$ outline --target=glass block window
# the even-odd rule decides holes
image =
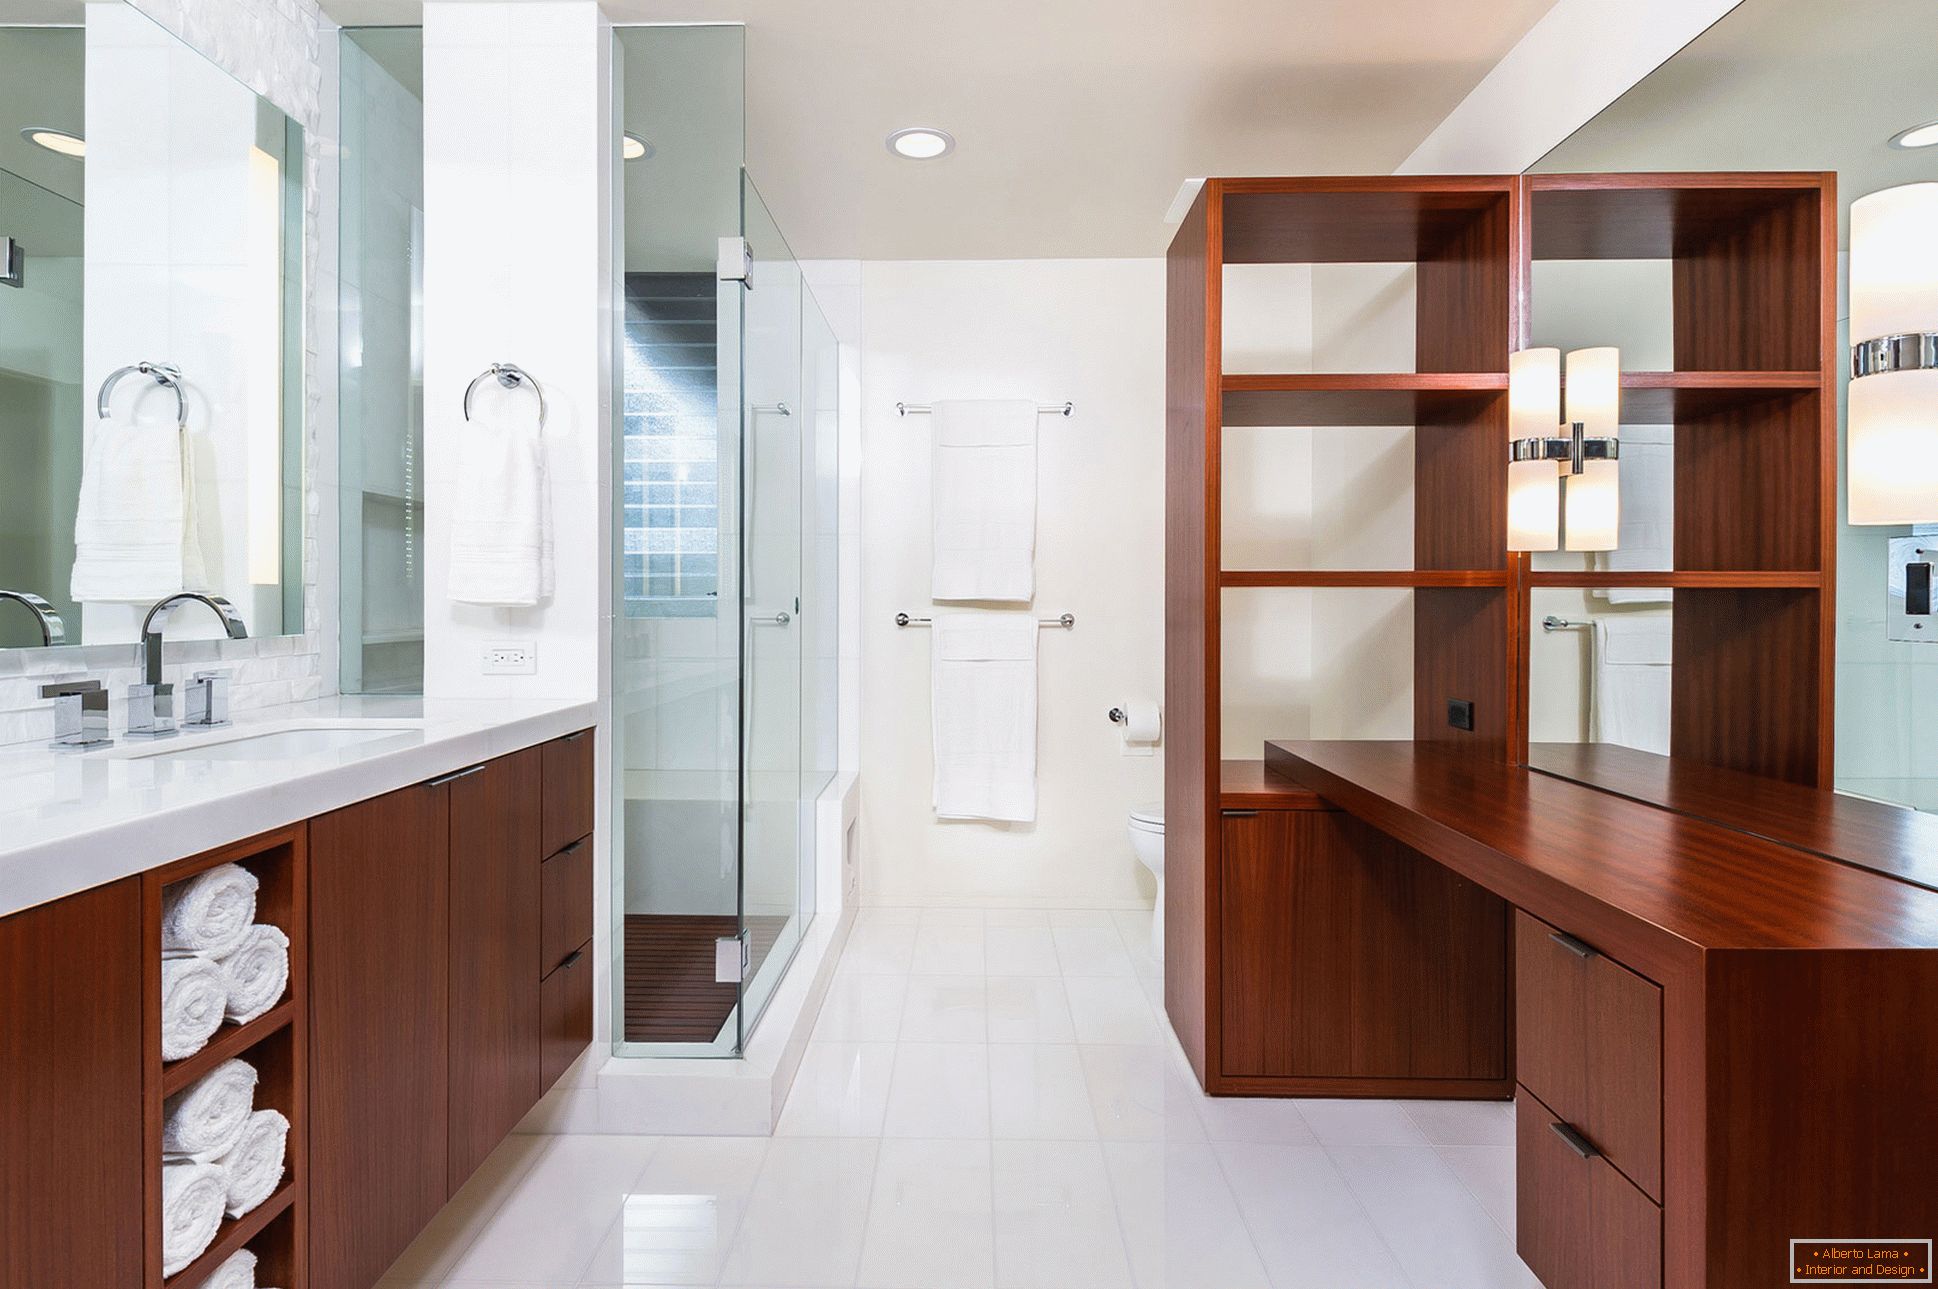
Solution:
[[[638,273],[626,275],[624,386],[623,534],[624,600],[629,617],[712,617],[717,604],[720,551],[716,306],[714,278],[706,273]]]

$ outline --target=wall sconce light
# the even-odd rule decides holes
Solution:
[[[1510,355],[1509,428],[1508,549],[1518,551],[1548,551],[1562,546],[1571,551],[1613,550],[1617,544],[1619,515],[1619,351],[1612,347],[1575,350],[1567,355],[1566,413],[1563,417],[1562,356],[1557,348],[1526,349]]]
[[[1938,222],[1938,183],[1921,182],[1884,189],[1860,198],[1851,206],[1850,293],[1851,379],[1848,392],[1848,521],[1856,526],[1938,521],[1938,240],[1931,235]]]

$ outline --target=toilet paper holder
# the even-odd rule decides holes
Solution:
[[[1108,718],[1112,723],[1125,724],[1129,721],[1127,714],[1122,707],[1112,707],[1107,714]]]

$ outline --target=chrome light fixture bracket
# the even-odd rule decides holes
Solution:
[[[1851,346],[1851,374],[1853,379],[1876,374],[1938,368],[1938,332],[1896,334],[1870,339]]]
[[[1584,473],[1586,462],[1592,460],[1619,460],[1619,438],[1585,435],[1585,424],[1577,422],[1572,425],[1569,437],[1534,437],[1511,441],[1510,462],[1517,462],[1545,460],[1566,463],[1570,474]]]

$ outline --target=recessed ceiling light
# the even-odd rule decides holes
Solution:
[[[1889,142],[1892,146],[1904,149],[1915,149],[1938,145],[1938,120],[1909,128],[1893,136]]]
[[[85,154],[85,142],[81,137],[52,127],[40,126],[29,126],[21,129],[20,133],[27,141],[48,150],[67,157],[80,158]]]
[[[622,142],[622,156],[624,160],[630,161],[650,158],[655,154],[655,148],[649,142],[631,133],[625,133]]]
[[[886,141],[891,152],[906,159],[925,160],[940,158],[954,150],[955,140],[947,131],[932,127],[907,127],[891,132]]]

